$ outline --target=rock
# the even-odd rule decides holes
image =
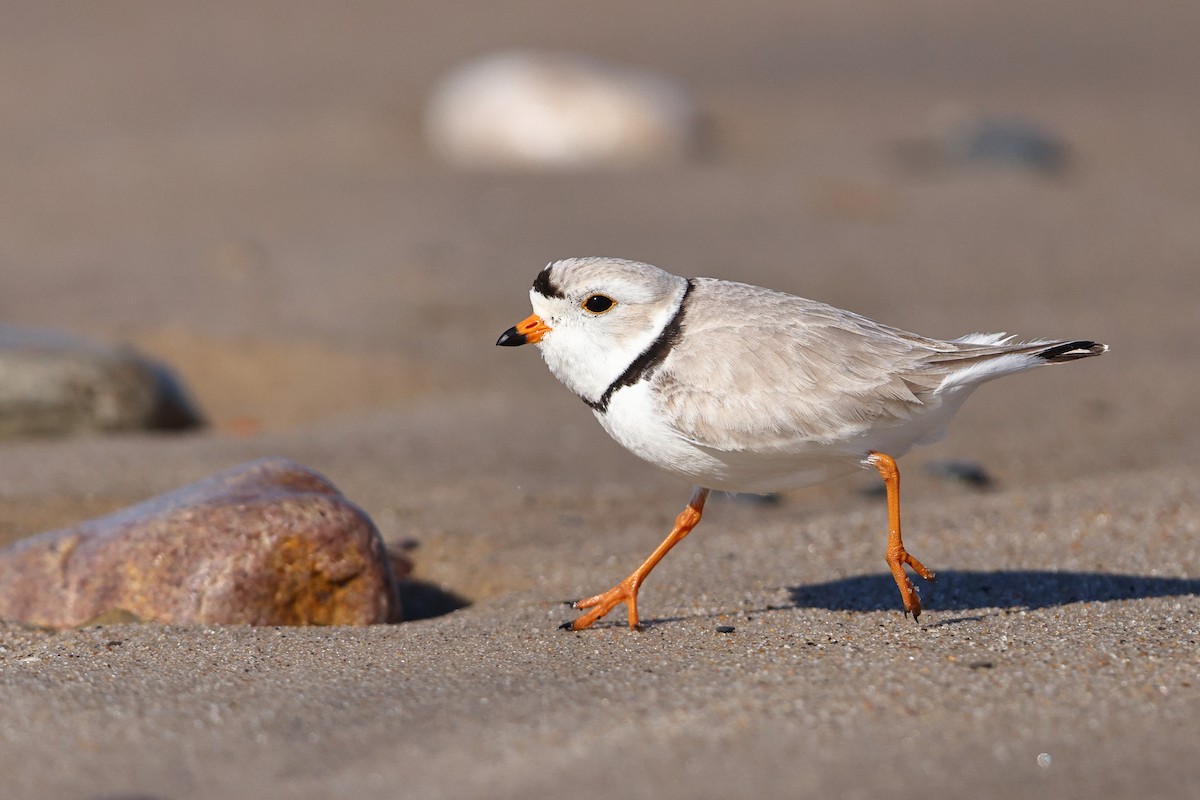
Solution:
[[[52,628],[74,627],[95,619],[127,618],[166,623],[280,625],[381,623],[400,619],[399,600],[384,545],[371,519],[321,475],[286,459],[268,459],[245,464],[102,518],[22,540],[0,552],[0,614],[2,618]]]
[[[949,155],[963,163],[978,163],[1029,169],[1049,175],[1057,175],[1065,170],[1068,160],[1067,144],[1049,131],[1029,121],[1010,118],[984,118],[967,125],[952,134],[945,143]]]
[[[929,474],[945,480],[956,481],[977,489],[983,489],[992,488],[994,481],[982,464],[972,461],[961,459],[937,459],[924,464],[924,470]]]
[[[775,506],[781,504],[781,495],[778,493],[754,493],[730,492],[726,496],[733,502],[754,506]]]
[[[913,171],[927,173],[978,166],[1002,167],[1036,172],[1048,177],[1058,177],[1068,170],[1070,152],[1067,143],[1038,123],[1017,117],[1002,117],[978,115],[956,104],[945,104],[934,111],[932,122],[935,134],[928,138],[898,142],[895,149],[898,157]]]
[[[444,160],[462,167],[480,169],[571,169],[631,166],[655,161],[683,159],[696,145],[700,131],[698,108],[688,93],[673,82],[653,74],[573,54],[514,51],[484,57],[458,68],[436,86],[426,108],[425,127],[430,147]]]
[[[102,344],[58,332],[0,325],[0,438],[20,436],[140,429],[181,429],[201,425],[201,419],[171,371],[127,348]]]

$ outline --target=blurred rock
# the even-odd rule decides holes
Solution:
[[[201,425],[200,416],[169,369],[125,347],[106,345],[56,331],[0,326],[0,437],[146,429],[182,429]]]
[[[933,476],[946,480],[959,482],[978,489],[984,489],[991,488],[994,482],[991,476],[982,465],[976,462],[962,459],[937,459],[924,464],[924,471]]]
[[[628,166],[687,157],[696,145],[700,130],[697,105],[684,89],[664,77],[578,55],[515,51],[482,57],[455,70],[435,87],[426,109],[425,130],[431,148],[446,161],[462,167],[478,169],[578,169]]]
[[[777,493],[753,493],[729,492],[724,494],[728,497],[730,501],[742,504],[754,506],[778,506],[781,502],[781,495]]]
[[[947,104],[934,111],[932,125],[936,133],[929,138],[898,142],[895,148],[896,154],[909,169],[925,173],[972,166],[991,166],[1031,170],[1047,176],[1058,176],[1068,168],[1069,148],[1061,138],[1035,122],[1014,117],[997,117],[975,114],[955,104]]]
[[[399,620],[400,610],[396,586],[382,541],[371,519],[319,474],[286,459],[269,459],[245,464],[102,518],[28,538],[0,551],[0,617],[51,628],[73,627],[97,619],[133,619],[166,623],[280,625],[380,623]]]

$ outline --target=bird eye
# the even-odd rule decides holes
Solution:
[[[594,314],[601,314],[607,312],[615,305],[615,301],[605,295],[599,294],[593,294],[582,303],[582,307],[586,310]]]

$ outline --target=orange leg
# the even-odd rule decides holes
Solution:
[[[935,574],[927,568],[918,560],[907,553],[902,543],[899,498],[899,471],[894,459],[888,455],[872,451],[866,461],[877,469],[885,483],[887,494],[889,521],[889,536],[885,560],[901,593],[906,617],[910,611],[915,621],[920,616],[921,606],[918,593],[902,567],[906,563],[925,580],[930,581],[935,580]]]
[[[698,486],[693,492],[687,507],[678,515],[673,530],[643,564],[627,577],[606,592],[576,602],[571,605],[578,609],[591,608],[589,612],[571,622],[565,623],[560,627],[567,630],[583,630],[605,615],[622,602],[627,606],[629,627],[634,630],[640,626],[637,610],[637,594],[642,582],[671,548],[688,535],[699,522],[709,490]]]

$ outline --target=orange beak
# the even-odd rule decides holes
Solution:
[[[545,334],[551,330],[538,315],[533,314],[503,333],[495,343],[500,346],[518,346],[526,344],[539,342]]]

